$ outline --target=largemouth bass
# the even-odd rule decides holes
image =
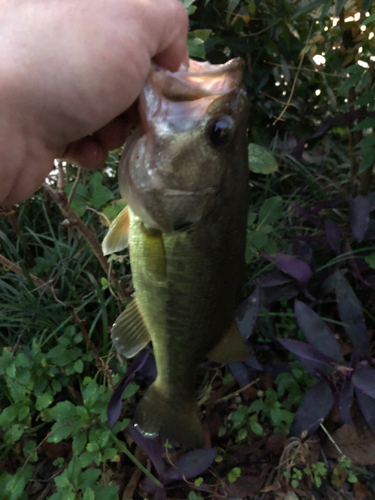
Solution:
[[[191,61],[188,69],[184,68],[174,73],[154,66],[141,95],[139,107],[141,126],[132,135],[125,146],[119,170],[120,191],[128,205],[113,223],[103,243],[104,254],[122,250],[128,242],[135,297],[116,321],[112,330],[114,345],[124,355],[131,358],[152,339],[158,376],[138,405],[135,416],[136,425],[145,436],[154,437],[159,434],[191,447],[203,445],[203,434],[196,401],[195,384],[197,369],[206,356],[221,363],[247,359],[248,353],[237,328],[234,317],[243,277],[248,203],[248,178],[246,133],[247,115],[247,98],[241,85],[242,73],[242,60],[234,59],[223,65],[213,65]]]

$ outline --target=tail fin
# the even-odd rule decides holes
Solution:
[[[163,437],[178,441],[182,446],[195,448],[203,446],[204,442],[202,428],[199,416],[197,403],[194,399],[189,401],[178,401],[165,394],[158,386],[156,380],[149,388],[136,409],[135,420],[136,425],[139,426],[139,431],[146,437],[155,437],[160,434]]]

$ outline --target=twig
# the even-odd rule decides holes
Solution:
[[[124,453],[137,467],[159,487],[163,486],[161,482],[149,471],[145,468],[141,462],[133,455],[124,443],[117,438],[113,431],[111,431],[111,434],[112,440],[116,446],[119,451]]]
[[[135,468],[135,469],[128,483],[125,488],[122,496],[122,500],[132,500],[134,497],[134,493],[142,474],[142,470],[139,468]],[[140,460],[142,456],[143,452],[141,448],[138,445],[136,449],[134,455],[136,459]]]
[[[250,387],[254,385],[259,382],[260,378],[258,378],[256,379],[250,383],[236,391],[215,401],[214,403],[217,404],[217,403],[225,401],[234,397],[238,395]]]
[[[21,267],[7,259],[7,258],[0,254],[0,265],[1,265],[5,268],[6,268],[10,271],[12,271],[20,276],[27,278],[24,273],[24,272]],[[30,273],[29,275],[34,284],[38,287],[40,287],[51,288],[51,284],[47,282],[45,282],[36,276]]]
[[[24,463],[20,471],[21,475],[25,467],[30,460],[46,440],[48,440],[50,436],[52,436],[55,432],[64,427],[68,426],[72,426],[76,425],[76,422],[68,422],[66,423],[61,425],[49,432],[30,454]]]
[[[109,275],[111,283],[118,286],[118,292],[119,296],[122,301],[129,297],[129,294],[127,290],[118,278],[114,270],[110,268],[107,259],[103,254],[101,246],[93,232],[88,228],[70,206],[65,192],[57,189],[55,190],[51,188],[48,184],[43,184],[44,187],[58,206],[64,217],[70,222],[69,229],[71,229],[70,225],[75,225],[90,247],[104,270],[106,275]]]
[[[296,74],[294,78],[291,90],[289,97],[285,106],[280,114],[273,123],[274,126],[281,118],[286,111],[290,104],[292,97],[294,93],[295,86],[301,69],[304,58],[306,54],[307,53],[303,52],[298,66]],[[309,42],[312,30],[313,24],[312,22],[310,29],[307,39],[306,46],[308,42]]]
[[[103,371],[107,377],[108,383],[112,391],[114,391],[114,386],[112,377],[112,373],[108,366],[104,362],[100,356],[95,346],[89,336],[83,322],[79,317],[76,312],[74,306],[70,305],[69,308],[71,314],[76,324],[79,326],[82,336],[85,340],[93,353],[95,357],[97,366],[99,370]]]
[[[70,205],[75,192],[82,172],[81,167],[78,167],[76,177],[73,185],[68,197],[68,204]]]

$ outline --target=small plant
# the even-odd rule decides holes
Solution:
[[[349,362],[345,361],[338,342],[331,331],[321,318],[307,305],[299,301],[295,301],[295,315],[299,326],[310,344],[291,339],[278,339],[281,344],[295,354],[309,373],[320,380],[308,391],[303,402],[296,413],[292,427],[292,434],[298,436],[302,431],[307,430],[312,433],[319,427],[320,423],[328,414],[334,404],[337,396],[339,413],[345,423],[353,425],[350,410],[353,404],[355,394],[364,416],[371,428],[375,430],[373,418],[375,407],[375,393],[374,389],[375,375],[375,369],[370,358],[370,349],[365,321],[360,303],[350,285],[340,272],[336,271],[333,281],[337,299],[339,312],[346,332],[352,341],[354,348]],[[319,405],[315,404],[319,399]]]
[[[234,483],[241,475],[241,470],[239,467],[235,467],[230,471],[228,475],[228,479],[230,483]]]
[[[298,468],[293,466],[291,470],[284,471],[283,475],[287,480],[291,484],[292,488],[298,488],[299,484],[299,483],[302,479],[302,471]]]

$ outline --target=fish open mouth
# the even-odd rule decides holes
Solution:
[[[211,199],[218,187],[207,181],[191,186],[179,180],[168,163],[168,156],[157,147],[157,141],[162,142],[165,138],[174,134],[194,132],[210,113],[211,109],[222,96],[231,95],[238,91],[241,86],[243,61],[238,58],[221,65],[212,65],[207,62],[199,62],[191,60],[188,68],[182,66],[175,74],[154,64],[139,99],[139,110],[141,123],[129,138],[124,149],[119,170],[119,183],[121,194],[135,214],[148,226],[166,232],[179,231],[189,227],[199,220],[204,210],[205,197]],[[168,216],[163,209],[162,197],[168,207]],[[185,213],[182,211],[189,206]]]

